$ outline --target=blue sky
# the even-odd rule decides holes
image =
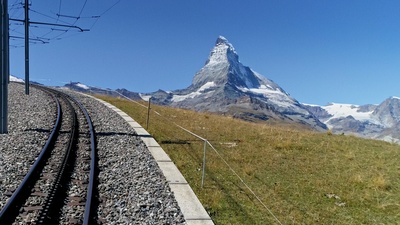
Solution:
[[[330,102],[358,104],[379,103],[391,96],[400,96],[400,1],[338,0],[333,1],[317,0],[288,1],[268,0],[250,0],[246,1],[232,0],[176,0],[172,1],[158,0],[139,1],[127,0],[81,0],[77,1],[31,0],[31,21],[72,24],[91,31],[78,33],[75,28],[65,32],[48,29],[57,27],[31,25],[32,37],[45,37],[49,43],[31,42],[30,53],[31,79],[47,85],[63,85],[71,81],[79,81],[88,85],[113,89],[122,88],[139,92],[151,92],[159,89],[168,90],[182,89],[190,85],[194,75],[204,64],[219,34],[225,37],[234,45],[242,63],[275,82],[299,102],[324,105]],[[24,78],[24,49],[22,40],[12,38],[11,43],[11,74]],[[23,18],[20,0],[9,0],[11,18]],[[10,34],[14,36],[23,35],[23,26],[12,21]],[[88,18],[97,15],[101,15],[99,19]],[[79,20],[70,17],[81,15]]]

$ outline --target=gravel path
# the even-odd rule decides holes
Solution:
[[[97,145],[99,161],[99,185],[98,189],[100,201],[98,209],[99,224],[185,224],[184,218],[165,178],[147,148],[134,131],[120,116],[94,99],[74,93],[86,107],[92,119],[97,137]],[[0,207],[2,207],[7,199],[6,192],[14,189],[23,178],[20,173],[28,169],[34,158],[45,142],[55,120],[55,106],[47,95],[33,88],[30,96],[24,96],[23,85],[9,84],[9,134],[0,136],[1,145],[0,154]],[[14,175],[17,170],[19,175]]]

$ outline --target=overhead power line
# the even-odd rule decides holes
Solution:
[[[79,33],[92,30],[101,17],[104,15],[117,5],[122,0],[118,0],[111,2],[99,12],[95,13],[95,6],[98,7],[98,2],[94,3],[94,1],[82,0],[80,5],[66,1],[59,0],[55,5],[53,4],[48,8],[44,9],[34,5],[35,1],[30,1],[29,8],[29,12],[32,13],[32,17],[29,22],[31,30],[29,38],[31,44],[45,44],[73,36]],[[10,29],[11,47],[23,47],[25,44],[21,41],[24,33],[23,28],[24,5],[22,0],[15,0],[8,7],[10,14]]]
[[[80,30],[81,32],[88,31],[90,30],[88,29],[84,29],[80,27],[72,25],[68,25],[52,23],[38,22],[33,22],[31,21],[28,23],[33,24],[44,25],[48,26],[63,27],[72,28]],[[24,22],[24,20],[17,19],[13,19],[11,18],[9,19],[13,21]]]
[[[71,29],[75,29],[81,32],[91,30],[82,28],[76,23],[81,19],[83,12],[87,5],[88,0],[85,0],[79,12],[78,16],[68,16],[76,21],[70,24],[64,22],[60,23],[60,17],[62,16],[66,18],[67,13],[62,13],[62,0],[59,1],[58,10],[56,17],[55,22],[43,21],[30,21],[29,15],[30,7],[29,0],[25,0],[23,4],[21,0],[16,0],[10,5],[8,4],[8,0],[0,0],[0,71],[0,119],[0,133],[4,134],[8,132],[7,126],[8,124],[8,85],[10,72],[9,67],[9,56],[10,40],[14,40],[23,39],[18,35],[22,33],[16,27],[20,27],[20,25],[24,24],[25,56],[25,78],[26,94],[29,94],[29,44],[31,40],[43,43],[48,43],[52,38],[45,38],[51,33],[56,31],[66,33]],[[42,35],[36,35],[32,38],[29,31],[31,24],[35,24],[38,26],[45,26],[50,28],[50,31]],[[90,28],[92,28],[98,20],[100,16],[87,17],[95,20]],[[118,3],[121,1],[119,0],[116,3],[99,15],[101,15],[107,12]],[[46,14],[37,12],[43,16],[47,16]],[[24,14],[24,20],[19,18]],[[10,23],[10,21],[14,21],[21,23]],[[57,27],[63,27],[67,29],[60,29]],[[11,34],[10,32],[18,34],[17,35]],[[10,19],[10,14],[12,15],[12,18]],[[12,24],[13,28],[9,28]],[[60,35],[55,37],[58,39]],[[51,18],[51,16],[46,17]]]

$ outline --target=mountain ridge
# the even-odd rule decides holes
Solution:
[[[153,96],[152,101],[158,104],[163,104],[175,107],[190,109],[198,111],[206,111],[231,115],[238,118],[253,121],[263,121],[274,120],[284,122],[290,122],[302,124],[317,130],[325,130],[326,126],[317,119],[302,106],[297,100],[292,97],[279,86],[271,80],[256,72],[248,66],[244,66],[239,60],[239,57],[233,45],[223,36],[219,36],[216,41],[204,65],[193,77],[192,84],[188,87],[183,89],[167,92],[149,93]]]
[[[400,122],[398,121],[391,124],[386,124],[386,128],[374,117],[371,118],[367,115],[371,115],[378,106],[387,106],[393,110],[379,110],[382,119],[383,114],[390,116],[395,107],[391,107],[389,100],[396,99],[400,99],[399,97],[393,96],[388,98],[379,104],[370,104],[360,105],[344,103],[330,103],[324,106],[313,104],[299,103],[304,107],[319,120],[326,125],[329,130],[336,134],[347,134],[365,138],[381,140],[396,143],[400,143]],[[108,95],[117,97],[123,95],[135,100],[147,100],[151,97],[155,99],[172,99],[172,92],[160,90],[151,93],[152,95],[133,92],[126,89],[118,89],[114,91],[107,89],[101,89],[92,87],[85,85],[89,89],[81,89],[82,84],[78,82],[71,82],[70,84],[66,84],[63,88],[67,88],[85,93],[94,93]],[[337,110],[337,113],[330,112],[325,108],[335,106],[343,110]],[[256,117],[260,120],[265,120],[269,119],[262,115],[251,115]],[[161,105],[168,105],[169,101],[165,102],[157,102]]]
[[[400,124],[400,97],[393,96],[388,98],[379,104],[368,104],[364,105],[344,104],[332,103],[325,106],[310,105],[306,105],[309,111],[313,113],[320,121],[326,124],[331,131],[335,133],[350,134],[365,138],[369,138],[387,141],[391,142],[400,143],[400,129],[398,128]]]
[[[326,106],[303,104],[292,97],[277,84],[271,80],[258,73],[251,68],[242,64],[239,60],[239,56],[231,43],[224,36],[219,36],[209,54],[204,66],[195,73],[191,85],[186,88],[170,91],[159,90],[151,93],[137,93],[124,89],[111,90],[92,87],[76,82],[72,82],[63,87],[87,93],[95,93],[116,96],[122,95],[136,100],[141,99],[147,100],[151,97],[152,103],[188,109],[199,111],[205,111],[227,115],[250,121],[269,121],[300,124],[319,131],[323,131],[329,129],[334,133],[352,134],[362,137],[378,139],[400,143],[400,115],[400,98],[393,96],[376,105],[372,104],[360,105],[331,103]]]

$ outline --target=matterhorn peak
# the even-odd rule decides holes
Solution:
[[[155,101],[173,106],[203,111],[216,112],[234,116],[236,118],[241,118],[251,121],[278,120],[276,121],[298,122],[302,124],[308,124],[312,127],[322,130],[327,127],[310,114],[298,101],[291,97],[277,84],[239,62],[237,53],[233,47],[225,37],[219,35],[205,65],[196,73],[190,86],[185,89],[167,93],[158,93],[152,96],[157,96]]]
[[[215,45],[215,46],[223,44],[229,46],[233,48],[233,47],[226,38],[220,35],[217,39]]]
[[[216,85],[229,85],[236,88],[258,88],[262,85],[270,88],[273,90],[277,90],[277,85],[253,71],[249,67],[243,66],[238,59],[240,59],[234,48],[225,37],[219,36],[216,41],[215,45],[211,51],[205,65],[195,76],[192,83],[193,87],[200,88],[204,85],[211,82]]]
[[[228,62],[233,63],[238,63],[239,61],[238,56],[233,46],[225,37],[221,36],[219,36],[216,41],[215,45],[210,54],[206,63],[207,64],[211,63],[212,64],[224,63]]]

